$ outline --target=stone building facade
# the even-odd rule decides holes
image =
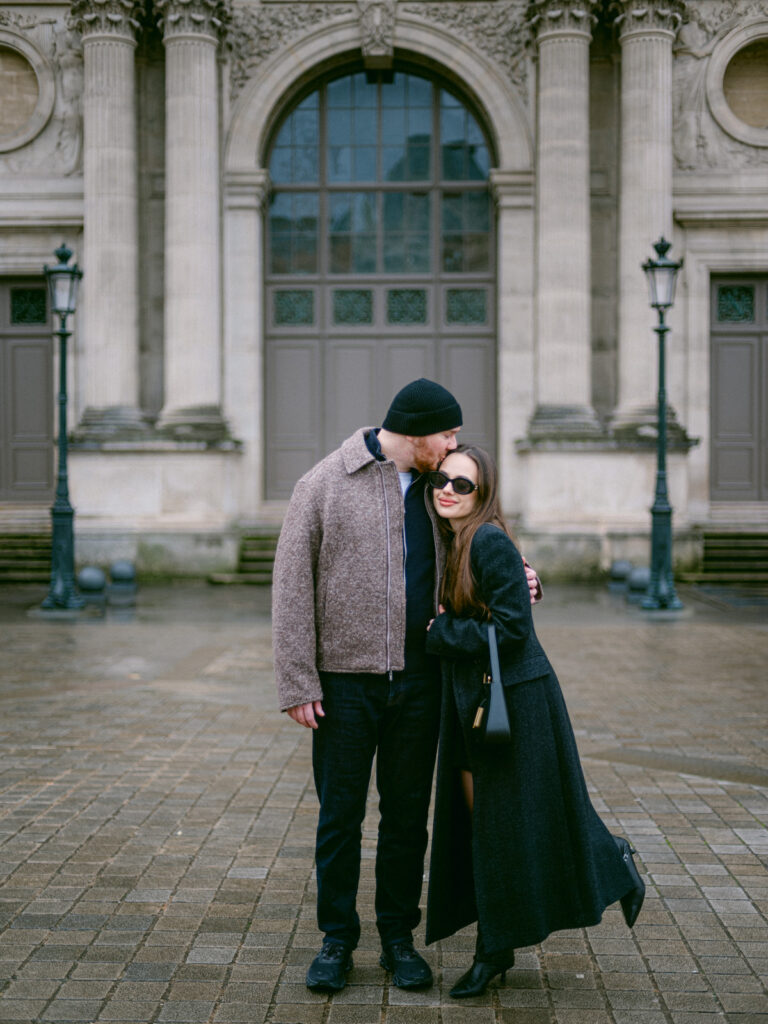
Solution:
[[[357,425],[381,421],[393,390],[416,375],[435,377],[455,391],[465,409],[465,436],[493,448],[501,465],[504,505],[532,558],[543,566],[588,573],[618,557],[646,558],[655,466],[656,339],[641,266],[662,234],[683,264],[668,338],[669,472],[679,560],[693,560],[701,532],[714,524],[737,530],[768,524],[768,7],[760,0],[16,0],[0,12],[0,525],[44,520],[52,492],[55,359],[40,270],[63,238],[84,270],[70,372],[71,485],[79,561],[131,556],[145,569],[196,571],[233,567],[241,532],[254,524],[279,522],[294,480]]]

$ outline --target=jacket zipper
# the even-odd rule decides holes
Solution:
[[[391,565],[390,519],[384,472],[381,462],[377,462],[381,476],[385,512],[386,526],[387,576],[386,591],[386,669],[391,683],[392,680],[390,631],[391,627],[390,618]]]

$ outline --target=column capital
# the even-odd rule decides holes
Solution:
[[[141,5],[135,0],[74,0],[70,12],[70,22],[85,41],[90,36],[101,35],[122,38],[126,41],[135,42],[137,32],[140,27],[139,19]]]
[[[229,4],[224,0],[155,0],[155,7],[158,13],[158,24],[163,31],[164,41],[181,35],[207,36],[217,43],[223,36],[230,17]]]
[[[598,20],[593,10],[598,4],[600,0],[529,0],[527,19],[530,30],[537,41],[541,41],[543,37],[551,35],[582,35],[591,40],[592,25]]]
[[[676,34],[685,13],[685,0],[613,0],[610,10],[615,14],[615,23],[619,30],[620,39],[633,35],[668,33],[672,38]]]

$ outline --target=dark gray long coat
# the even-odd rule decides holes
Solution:
[[[488,664],[487,625],[475,619],[457,617],[449,612],[436,617],[428,635],[428,650],[443,657],[443,697],[428,899],[426,941],[432,943],[479,919],[488,951],[530,946],[557,930],[589,926],[598,923],[605,908],[629,892],[633,884],[613,838],[593,808],[587,792],[574,736],[558,681],[535,635],[524,566],[515,545],[497,526],[483,524],[472,541],[471,564],[479,595],[490,606],[499,644],[501,668],[512,731],[512,744],[484,749],[472,735],[471,723],[481,696],[482,675]],[[474,811],[471,820],[461,794],[458,768],[464,756],[459,729],[464,733],[474,778]]]

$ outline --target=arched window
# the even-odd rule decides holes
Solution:
[[[381,421],[394,390],[420,374],[436,378],[455,391],[465,407],[465,422],[473,439],[493,447],[495,410],[492,398],[494,353],[493,222],[488,176],[492,159],[489,144],[476,116],[450,88],[413,70],[398,70],[388,75],[356,71],[325,79],[296,103],[278,126],[268,155],[271,183],[266,252],[266,339],[267,495],[285,497],[298,477],[358,426]]]

